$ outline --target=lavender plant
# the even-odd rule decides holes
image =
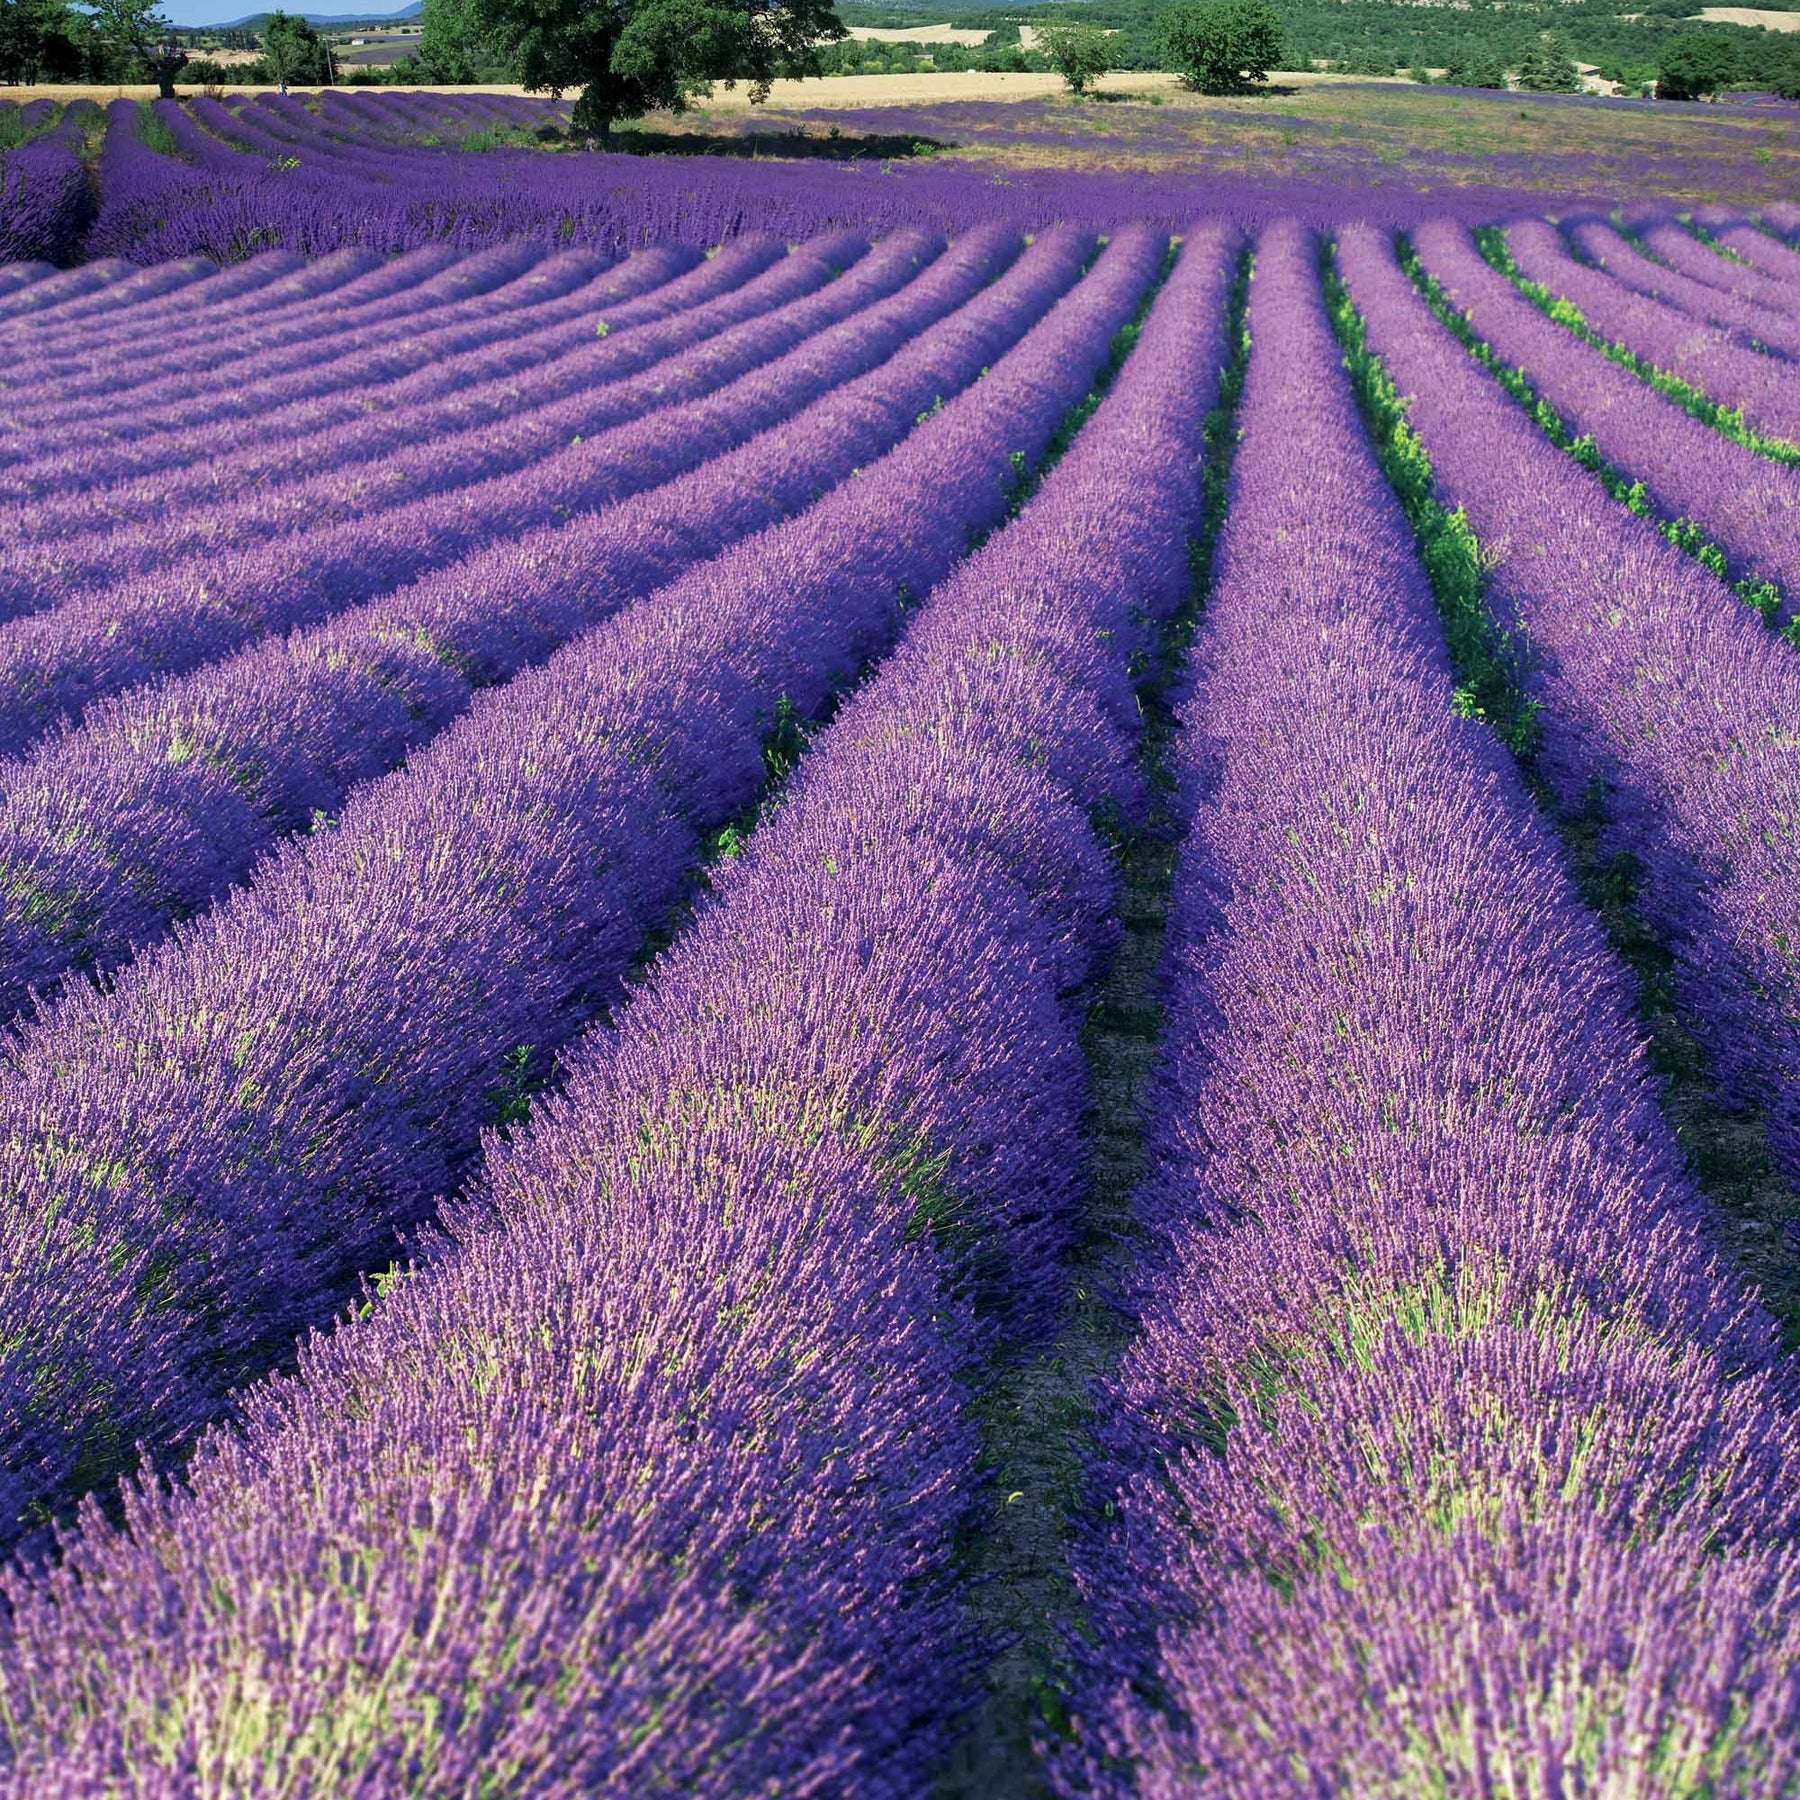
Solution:
[[[1322,303],[1308,234],[1283,228],[1260,238],[1249,313],[1252,352],[1218,579],[1200,631],[1178,745],[1188,826],[1170,926],[1168,1039],[1151,1115],[1156,1171],[1139,1200],[1146,1245],[1130,1298],[1137,1336],[1104,1397],[1094,1525],[1081,1557],[1091,1628],[1078,1732],[1056,1760],[1063,1791],[1148,1795],[1783,1792],[1797,1779],[1791,1385],[1771,1326],[1707,1249],[1703,1213],[1645,1071],[1622,974],[1558,864],[1557,846],[1488,725],[1461,715],[1430,589],[1361,429]],[[1519,473],[1504,439],[1469,439],[1503,476]]]
[[[1561,457],[1435,321],[1377,233],[1347,231],[1340,240],[1343,272],[1375,350],[1398,385],[1445,502],[1461,508],[1490,562],[1492,610],[1531,647],[1524,677],[1539,705],[1540,769],[1562,806],[1578,814],[1603,797],[1607,844],[1636,858],[1642,908],[1673,954],[1682,1015],[1711,1055],[1726,1103],[1763,1111],[1773,1147],[1789,1169],[1800,1167],[1800,1036],[1792,956],[1797,905],[1791,849],[1793,754],[1781,721],[1800,715],[1800,675],[1790,647],[1767,636],[1712,574],[1671,547],[1652,526],[1612,503],[1599,483]],[[1491,455],[1504,442],[1505,468]]]
[[[974,1441],[961,1404],[983,1325],[975,1293],[1027,1315],[1040,1304],[1068,1204],[1082,1087],[1073,1036],[1079,981],[1109,944],[1110,868],[1086,814],[1103,797],[1133,803],[1131,658],[1144,626],[1184,591],[1201,421],[1218,369],[1231,243],[1211,231],[1190,240],[1120,377],[1032,502],[916,611],[900,651],[809,752],[781,804],[614,1028],[586,1041],[566,1095],[520,1139],[490,1143],[480,1199],[455,1254],[392,1286],[363,1318],[309,1350],[300,1378],[258,1391],[245,1436],[214,1435],[180,1495],[135,1491],[127,1534],[91,1522],[54,1575],[14,1581],[0,1668],[14,1781],[53,1789],[125,1760],[146,1780],[219,1780],[245,1793],[275,1792],[294,1778],[550,1792],[916,1794],[954,1728],[974,1649],[954,1591],[954,1540],[972,1491]],[[307,1592],[305,1639],[279,1623]]]
[[[782,699],[806,719],[895,634],[904,604],[945,573],[970,535],[1001,520],[1019,468],[1041,453],[1156,271],[1162,245],[1147,232],[1117,236],[1087,280],[965,396],[923,419],[902,448],[806,513],[725,553],[481,701],[401,772],[354,795],[337,828],[272,863],[253,887],[132,968],[108,994],[72,992],[21,1040],[0,1095],[19,1157],[0,1173],[0,1227],[21,1278],[0,1286],[0,1357],[0,1429],[16,1523],[118,1469],[135,1438],[166,1446],[217,1412],[227,1387],[284,1354],[296,1330],[326,1318],[358,1271],[379,1265],[459,1175],[491,1114],[488,1087],[517,1046],[550,1053],[609,1000],[649,929],[681,895],[706,833],[728,822],[760,788],[763,738]],[[101,1240],[110,1249],[41,1321],[49,1292],[23,1265]],[[1088,246],[1074,233],[1045,240],[1064,285]],[[132,1096],[118,1113],[88,1101],[124,1079]]]
[[[1575,260],[1555,228],[1544,221],[1509,222],[1505,241],[1519,273],[1543,289],[1546,301],[1570,308],[1574,318],[1655,368],[1686,380],[1715,403],[1738,410],[1750,425],[1790,446],[1800,448],[1800,369],[1780,358],[1763,355],[1727,334],[1623,285],[1604,270]],[[1605,248],[1577,226],[1574,236],[1585,247]]]
[[[1442,221],[1419,228],[1413,239],[1423,271],[1497,360],[1517,373],[1551,412],[1578,454],[1595,456],[1615,471],[1630,500],[1672,522],[1681,538],[1696,536],[1719,549],[1717,573],[1774,588],[1766,598],[1772,610],[1785,616],[1800,597],[1800,456],[1786,466],[1755,455],[1694,418],[1595,348],[1573,339],[1482,258],[1467,231]]]

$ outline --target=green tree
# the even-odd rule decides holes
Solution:
[[[496,75],[509,80],[514,74],[505,51],[489,42],[479,8],[479,0],[424,0],[418,61],[425,79],[435,83],[469,83]]]
[[[333,84],[334,72],[329,47],[304,18],[277,10],[270,13],[262,29],[262,53],[273,79],[285,85],[328,86]]]
[[[1446,76],[1447,83],[1463,87],[1500,90],[1506,87],[1506,68],[1504,56],[1492,45],[1476,42],[1458,49],[1449,60]]]
[[[1664,46],[1659,58],[1656,93],[1658,99],[1690,101],[1712,96],[1739,77],[1738,55],[1731,41],[1720,33],[1692,31],[1679,34]]]
[[[1112,67],[1113,55],[1108,33],[1088,23],[1073,21],[1039,28],[1036,44],[1075,95],[1082,95],[1092,83]]]
[[[1282,34],[1280,17],[1266,0],[1179,0],[1156,15],[1156,32],[1165,58],[1187,86],[1206,95],[1245,93],[1264,80],[1281,55]]]
[[[1563,38],[1557,32],[1543,32],[1539,36],[1520,62],[1517,73],[1518,86],[1527,91],[1552,93],[1581,91],[1580,76]]]
[[[516,70],[521,83],[532,91],[581,90],[572,121],[576,131],[607,138],[614,123],[656,109],[683,111],[691,98],[708,93],[714,81],[749,83],[752,102],[764,100],[775,77],[822,74],[816,43],[846,36],[829,0],[470,0],[463,13],[469,31]]]
[[[0,81],[32,83],[70,77],[79,71],[82,55],[75,39],[77,28],[63,0],[0,0]]]
[[[174,98],[174,77],[189,60],[170,22],[161,15],[157,0],[91,0],[90,29],[117,75],[142,73],[156,83],[162,98]]]

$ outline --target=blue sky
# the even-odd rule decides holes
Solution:
[[[162,12],[178,28],[187,28],[223,24],[245,18],[258,11],[271,10],[278,0],[165,0]],[[379,0],[290,0],[287,11],[304,11],[310,17],[363,18],[399,12],[406,0],[393,0],[386,6]]]

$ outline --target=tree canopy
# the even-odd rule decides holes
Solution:
[[[1714,32],[1693,31],[1681,34],[1665,46],[1659,59],[1656,93],[1659,99],[1690,101],[1715,95],[1719,89],[1739,78],[1739,59],[1732,41]]]
[[[1044,26],[1037,31],[1037,45],[1063,79],[1072,93],[1082,95],[1091,83],[1113,66],[1113,53],[1107,32],[1091,24],[1074,21]]]
[[[1477,41],[1465,47],[1459,46],[1449,59],[1445,79],[1449,84],[1466,87],[1499,90],[1505,88],[1507,71],[1504,56],[1491,45]]]
[[[70,78],[81,72],[84,59],[79,39],[80,27],[63,0],[0,0],[0,81],[32,83]]]
[[[120,71],[141,71],[156,83],[163,98],[174,97],[173,78],[189,60],[171,24],[162,14],[157,0],[90,0],[91,29],[99,41],[110,53]]]
[[[1517,70],[1517,83],[1521,89],[1537,92],[1579,92],[1581,88],[1580,76],[1564,39],[1555,31],[1546,31],[1540,35],[1521,60]]]
[[[262,53],[272,78],[279,83],[310,86],[325,86],[333,84],[334,72],[329,46],[303,17],[277,10],[269,14],[262,30]]]
[[[1165,56],[1188,87],[1205,94],[1233,94],[1247,91],[1264,80],[1281,55],[1282,38],[1281,19],[1267,0],[1179,0],[1156,15],[1157,34]]]
[[[658,108],[679,111],[716,81],[749,83],[752,100],[764,99],[774,78],[821,73],[815,41],[840,39],[846,34],[829,0],[438,0],[429,54],[436,57],[462,53],[502,57],[524,85],[533,91],[580,91],[573,122],[576,130],[606,137],[614,123]]]

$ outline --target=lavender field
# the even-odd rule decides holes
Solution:
[[[557,147],[568,109],[510,96],[328,95],[38,109],[0,163],[0,1683],[0,1796],[1336,1796],[1660,1800],[1800,1795],[1800,207],[1243,182],[842,154],[625,156]]]

